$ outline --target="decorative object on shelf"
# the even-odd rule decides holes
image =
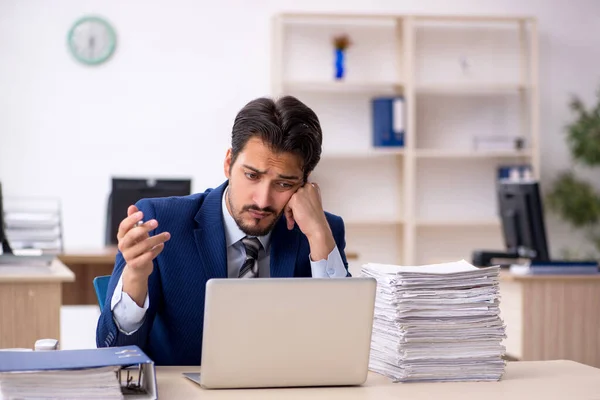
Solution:
[[[373,146],[378,147],[388,147],[392,146],[399,147],[404,147],[404,142],[405,128],[404,124],[405,106],[405,101],[403,97],[399,96],[393,97],[379,97],[372,100],[372,116],[371,114],[373,129]]]
[[[481,151],[490,150],[524,150],[525,144],[525,139],[521,137],[501,136],[492,136],[478,135],[474,137],[473,142],[474,150],[483,150]]]
[[[552,184],[547,196],[547,201],[549,208],[576,229],[582,229],[595,248],[595,254],[578,255],[565,251],[564,258],[575,258],[600,259],[600,195],[590,183],[576,177],[574,167],[578,165],[584,167],[600,167],[600,88],[597,93],[598,103],[589,111],[578,97],[573,96],[569,106],[576,115],[576,119],[566,127],[567,135],[567,141],[575,165],[569,170],[560,173]]]
[[[351,43],[348,35],[344,34],[333,37],[335,38],[333,40],[335,51],[335,79],[340,80],[344,78],[345,68],[345,53],[347,49]]]
[[[533,175],[532,166],[529,164],[521,164],[517,165],[502,165],[498,166],[497,171],[497,180],[507,180],[515,182],[518,181],[527,181],[532,179]]]
[[[462,76],[465,77],[469,77],[472,75],[471,70],[471,62],[469,57],[464,54],[461,54],[458,59],[461,71],[462,71]]]
[[[73,56],[80,62],[87,65],[98,65],[107,61],[114,53],[116,46],[116,35],[114,30],[110,24],[103,18],[95,16],[86,16],[76,21],[68,34],[68,47]]]

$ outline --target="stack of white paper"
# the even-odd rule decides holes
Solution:
[[[15,399],[57,400],[64,399],[124,399],[121,387],[116,375],[116,367],[103,367],[90,369],[76,370],[46,371],[24,372],[4,373],[0,374],[0,399],[8,400]]]
[[[502,357],[506,349],[500,344],[505,337],[505,329],[499,310],[498,267],[476,268],[464,260],[459,262],[412,267],[377,264],[367,264],[362,267],[361,275],[375,278],[377,282],[377,291],[371,348],[370,365],[371,370],[401,382],[418,381],[498,381],[504,373],[505,363]]]
[[[4,218],[6,238],[15,254],[23,254],[30,250],[37,250],[41,252],[55,254],[61,252],[63,247],[61,217],[61,205],[59,199],[47,198],[10,198],[4,198]]]

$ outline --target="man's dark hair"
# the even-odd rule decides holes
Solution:
[[[274,152],[289,152],[300,156],[303,161],[304,180],[306,181],[308,175],[316,166],[320,159],[322,142],[322,132],[317,115],[307,106],[295,97],[286,96],[275,101],[269,98],[259,98],[251,101],[240,110],[235,119],[232,131],[232,165],[251,137],[260,137]]]

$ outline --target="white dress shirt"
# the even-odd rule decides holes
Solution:
[[[111,301],[111,308],[116,325],[122,333],[129,335],[134,333],[141,327],[146,311],[149,306],[149,295],[146,296],[143,307],[139,307],[128,294],[122,291],[123,284],[121,275],[114,291]],[[226,188],[222,200],[222,210],[225,232],[227,251],[227,270],[228,278],[237,278],[246,256],[244,245],[241,241],[246,235],[239,227],[228,211],[225,201],[227,192]],[[312,261],[310,258],[312,277],[319,278],[346,278],[346,270],[337,246],[329,254],[327,259]],[[270,233],[266,235],[257,237],[261,244],[258,256],[259,278],[270,277]]]

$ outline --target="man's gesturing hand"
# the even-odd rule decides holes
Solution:
[[[117,235],[118,243],[118,247],[126,262],[125,268],[123,272],[123,290],[141,307],[144,302],[147,291],[148,276],[152,273],[153,267],[153,260],[164,248],[164,243],[170,239],[170,234],[166,232],[150,237],[149,232],[158,226],[157,220],[150,220],[138,226],[135,225],[143,219],[143,213],[133,205],[128,208],[128,215],[121,223]]]
[[[291,197],[285,209],[285,214],[288,229],[293,229],[295,222],[306,236],[309,242],[311,253],[311,259],[315,261],[328,258],[329,253],[335,248],[335,242],[330,228],[324,213],[319,186],[315,183],[308,183],[297,190],[295,194]]]

